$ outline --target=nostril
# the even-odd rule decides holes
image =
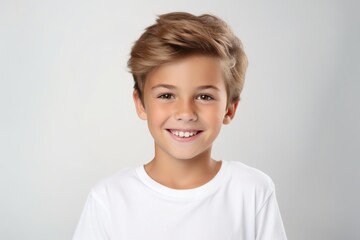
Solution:
[[[175,117],[176,120],[189,121],[196,121],[198,118],[197,114],[193,113],[182,113],[180,114],[176,114]]]

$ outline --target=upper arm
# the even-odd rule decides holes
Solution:
[[[110,223],[109,219],[110,217],[109,212],[105,205],[94,192],[91,192],[87,199],[79,221],[72,240],[111,240],[109,235],[110,229],[109,230]]]

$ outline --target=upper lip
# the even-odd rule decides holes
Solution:
[[[169,128],[166,130],[172,131],[187,132],[199,132],[203,130],[195,129],[177,129]]]

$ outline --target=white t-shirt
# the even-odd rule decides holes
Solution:
[[[267,175],[260,171],[235,161],[222,161],[221,167],[216,176],[205,184],[197,188],[180,190],[167,187],[153,180],[146,172],[143,165],[136,168],[124,168],[116,174],[100,182],[91,190],[73,238],[75,240],[189,240],[287,240],[277,203],[273,181]]]

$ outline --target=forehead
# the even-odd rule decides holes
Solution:
[[[164,83],[174,85],[192,86],[197,85],[216,85],[220,88],[224,84],[221,60],[215,57],[199,55],[194,55],[167,63],[161,66],[153,71],[149,74],[145,84],[149,87],[159,84]]]

